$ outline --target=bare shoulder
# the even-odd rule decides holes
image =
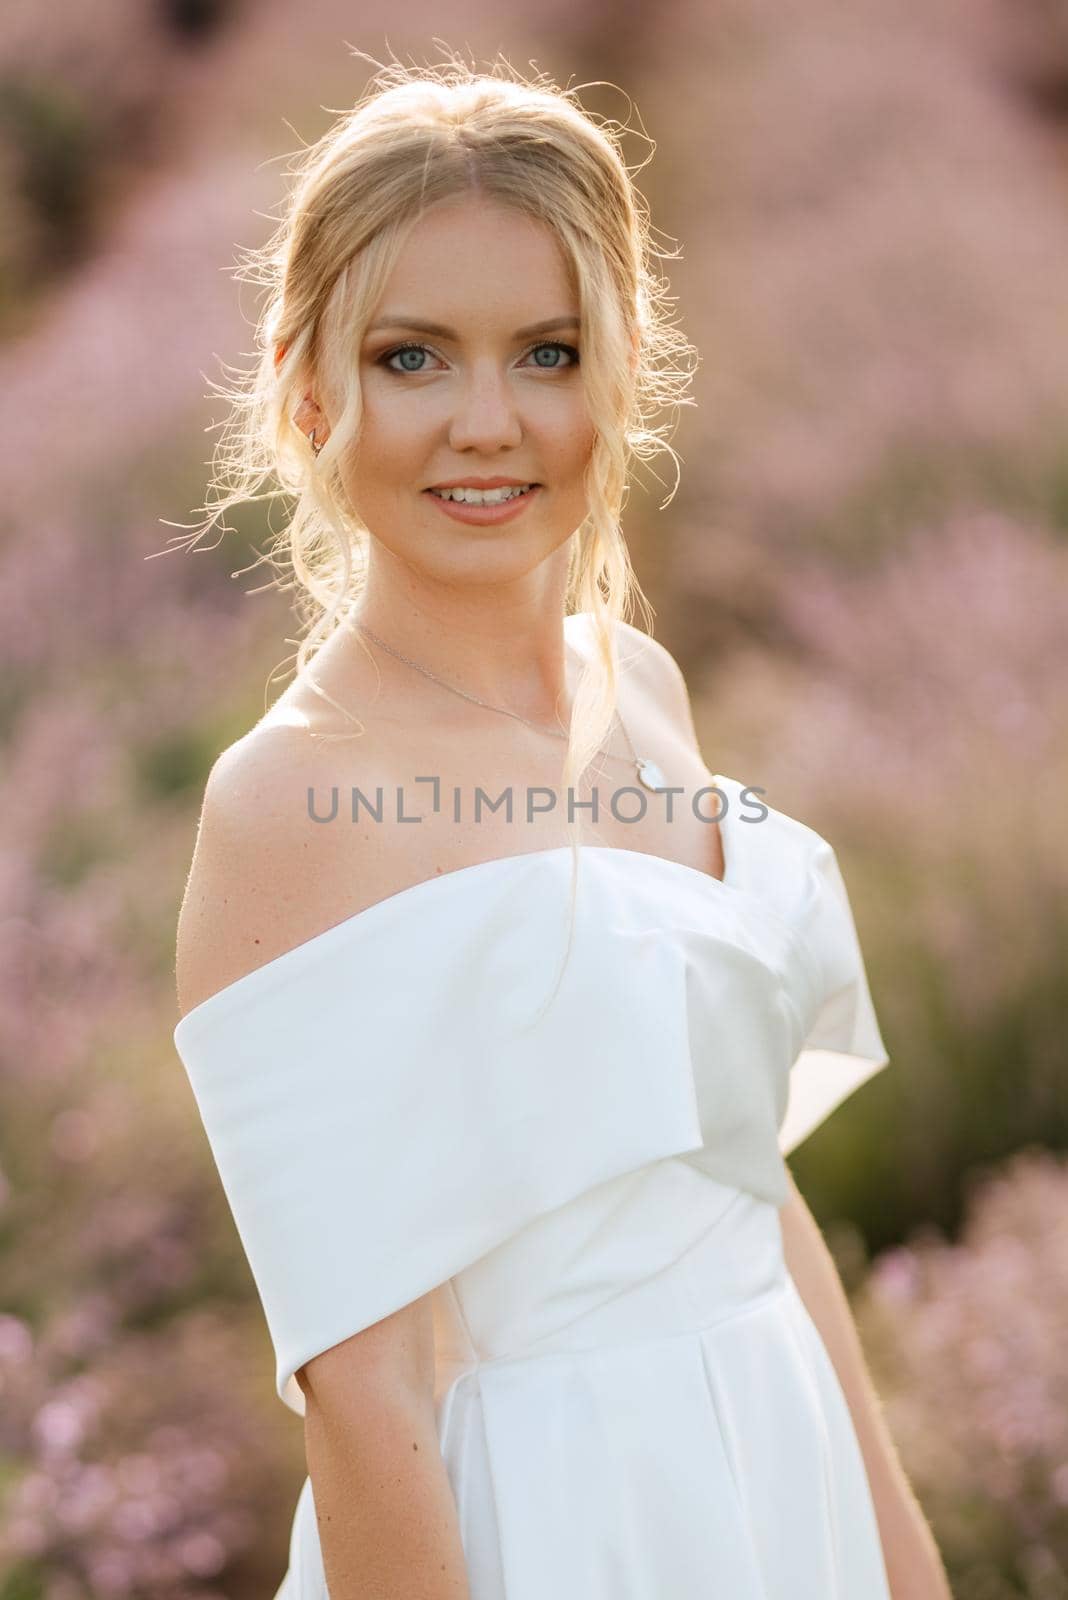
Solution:
[[[218,991],[337,920],[337,846],[309,814],[308,787],[322,782],[324,762],[302,726],[260,724],[217,757],[206,782],[194,852],[178,924],[176,975],[181,1015]],[[434,1376],[432,1304],[428,1294],[307,1361],[295,1374],[306,1399],[306,1417],[313,1428],[323,1412],[362,1423],[369,1404],[381,1405],[413,1395],[431,1413]]]
[[[322,831],[312,820],[307,793],[323,773],[313,744],[301,728],[263,724],[219,754],[205,785],[192,860],[178,921],[176,948],[176,984],[180,1014],[317,931],[308,919],[314,919],[316,890],[323,865]]]
[[[675,659],[665,646],[643,630],[621,619],[616,619],[614,625],[619,665],[629,674],[637,674],[651,684],[682,680],[682,672]],[[577,641],[582,649],[588,651],[592,630],[589,612],[584,612],[568,618],[569,629],[578,629]]]
[[[683,672],[675,658],[665,646],[650,635],[628,623],[621,621],[616,623],[618,639],[622,647],[619,652],[621,662],[625,655],[637,678],[674,731],[694,750],[698,750],[698,740],[694,723],[690,695]]]
[[[642,630],[618,618],[614,626],[620,675],[636,686],[643,699],[652,706],[654,714],[665,722],[676,737],[688,748],[700,754],[689,692],[682,670],[673,655],[664,645]],[[584,648],[588,647],[590,625],[588,613],[581,613],[581,622],[576,622]]]

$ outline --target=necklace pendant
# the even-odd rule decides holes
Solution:
[[[640,782],[649,790],[656,792],[666,789],[667,785],[666,779],[657,765],[652,761],[646,758],[638,758],[637,765],[637,771]]]

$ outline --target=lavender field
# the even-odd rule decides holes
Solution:
[[[835,842],[852,900],[891,1064],[790,1158],[796,1178],[825,1226],[906,1468],[930,1518],[958,1600],[1068,1600],[1068,4],[1066,0],[812,0],[803,10],[756,0],[431,6],[377,0],[87,0],[76,9],[10,0],[0,14],[0,1600],[252,1600],[273,1593],[304,1468],[302,1429],[273,1393],[273,1358],[253,1286],[172,1039],[176,923],[205,779],[216,754],[258,719],[294,666],[287,596],[257,560],[271,531],[262,505],[230,517],[233,532],[190,552],[180,545],[202,499],[221,412],[209,384],[251,357],[251,289],[233,278],[240,249],[265,238],[287,156],[362,92],[370,70],[345,46],[436,60],[435,42],[590,87],[584,103],[637,128],[656,142],[639,180],[686,331],[702,353],[675,444],[682,478],[640,471],[624,522],[657,635],[681,660],[707,763],[764,789]],[[636,130],[628,159],[650,155]]]

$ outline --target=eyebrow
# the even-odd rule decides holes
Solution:
[[[400,328],[409,329],[456,341],[460,338],[455,330],[433,322],[400,314],[395,314],[376,320],[365,330],[369,333],[388,328]],[[581,328],[580,318],[573,315],[565,315],[550,318],[517,330],[514,337],[525,338],[563,328]]]

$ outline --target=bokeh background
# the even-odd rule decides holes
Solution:
[[[494,5],[272,0],[7,0],[0,15],[0,723],[3,753],[0,873],[0,1600],[250,1600],[275,1593],[304,1462],[300,1422],[276,1403],[267,1330],[175,1050],[174,933],[205,778],[215,755],[259,718],[293,669],[289,604],[255,563],[268,533],[262,506],[231,516],[234,532],[193,552],[167,547],[172,525],[194,526],[221,407],[208,384],[251,356],[252,289],[233,277],[239,249],[263,242],[282,196],[284,159],[360,95],[372,70],[347,47],[423,63],[441,58],[435,38],[484,67],[498,55],[578,86],[589,109],[647,130],[626,148],[650,203],[680,315],[703,360],[674,442],[684,464],[678,493],[667,458],[631,492],[625,525],[659,636],[685,667],[708,766],[765,786],[770,801],[829,836],[846,873],[891,1063],[800,1148],[790,1163],[835,1252],[897,1444],[962,1600],[1068,1597],[1068,1080],[1065,1069],[1068,908],[1068,7],[1066,0],[808,0],[804,8],[755,0],[495,0]]]

